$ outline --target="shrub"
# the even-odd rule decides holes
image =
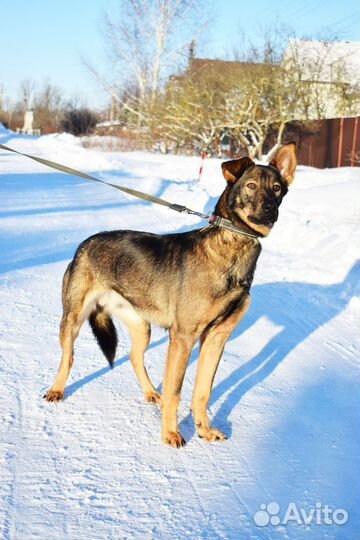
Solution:
[[[61,122],[61,127],[64,131],[72,134],[76,136],[87,135],[91,133],[94,129],[97,123],[97,116],[93,112],[86,108],[79,109],[71,109],[65,112],[63,118]]]

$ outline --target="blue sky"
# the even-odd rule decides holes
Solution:
[[[81,57],[85,56],[98,66],[104,65],[105,61],[102,36],[99,30],[101,16],[105,9],[109,10],[116,0],[32,0],[2,0],[0,6],[1,29],[0,34],[0,83],[6,95],[16,99],[20,80],[32,78],[40,85],[46,78],[63,89],[66,96],[83,95],[86,101],[91,105],[104,103],[104,94],[82,63]],[[205,11],[207,4],[214,20],[206,33],[206,43],[199,52],[204,56],[224,57],[235,46],[240,27],[246,30],[247,34],[255,40],[259,35],[261,26],[269,23],[277,18],[293,27],[298,34],[314,34],[327,27],[345,40],[360,41],[360,6],[358,0],[305,0],[301,2],[286,0],[249,0],[245,1],[227,0],[204,1]]]

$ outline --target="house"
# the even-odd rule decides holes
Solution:
[[[301,103],[301,111],[299,107],[298,119],[312,120],[360,115],[360,42],[343,42],[308,40],[290,39],[283,56],[282,64],[289,76],[294,76],[300,81],[303,88]]]

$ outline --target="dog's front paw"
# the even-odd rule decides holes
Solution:
[[[179,448],[183,446],[185,446],[186,443],[184,439],[181,435],[180,432],[174,432],[170,431],[164,434],[163,434],[162,438],[164,443],[174,448]]]
[[[198,430],[198,436],[208,442],[221,442],[227,439],[227,438],[220,430],[213,428],[205,428],[199,427]]]
[[[156,404],[160,406],[161,404],[161,396],[158,392],[154,391],[150,391],[152,392],[146,392],[145,395],[145,399],[150,403]]]
[[[64,399],[64,391],[49,390],[43,397],[45,399],[50,402],[52,402],[59,401]]]

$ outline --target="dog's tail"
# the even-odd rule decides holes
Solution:
[[[96,310],[92,312],[89,318],[90,325],[100,347],[111,367],[113,367],[118,341],[116,329],[110,315],[99,306],[97,306]]]

